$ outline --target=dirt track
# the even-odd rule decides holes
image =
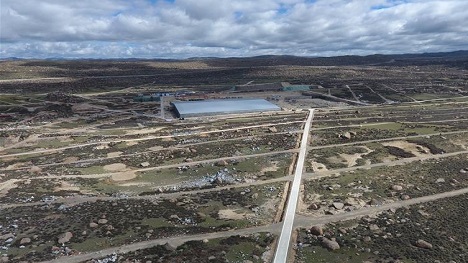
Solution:
[[[67,257],[63,257],[47,262],[70,262],[68,263],[80,262],[103,257],[116,253],[120,254],[147,248],[168,243],[174,246],[180,245],[188,241],[210,239],[227,237],[235,235],[245,235],[262,232],[269,232],[275,234],[280,234],[281,224],[277,223],[264,226],[220,232],[205,234],[182,236],[140,242],[131,244],[102,250],[94,252]],[[433,201],[440,199],[457,196],[468,193],[468,188],[456,190],[408,200],[391,203],[380,206],[365,208],[346,213],[329,216],[323,216],[315,218],[302,216],[298,215],[295,220],[294,227],[309,227],[315,225],[321,225],[333,222],[357,218],[368,215],[372,215],[393,208],[406,207],[411,205]]]
[[[457,196],[462,195],[468,193],[468,188],[459,189],[451,191],[417,198],[406,200],[398,201],[391,203],[386,204],[379,206],[367,207],[352,211],[333,215],[322,216],[318,217],[310,217],[301,215],[297,217],[295,223],[295,227],[300,227],[304,228],[313,226],[314,225],[321,225],[333,222],[348,220],[368,215],[373,215],[392,208],[397,208],[410,206],[416,204],[429,202],[445,198]]]
[[[266,124],[257,125],[238,127],[234,128],[214,130],[208,131],[196,132],[184,134],[173,135],[151,136],[141,138],[127,139],[119,139],[119,141],[124,142],[129,142],[150,140],[157,139],[163,139],[179,137],[198,135],[232,131],[248,129],[263,127],[268,127],[280,125],[289,124],[301,123],[304,121],[293,121],[291,122],[272,123]],[[59,152],[64,150],[78,148],[87,146],[98,145],[114,142],[115,140],[111,141],[105,141],[86,143],[57,148],[32,151],[19,153],[11,154],[0,155],[0,158],[3,158],[21,156],[35,154]]]

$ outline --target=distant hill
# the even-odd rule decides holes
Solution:
[[[169,63],[173,62],[196,61],[202,62],[214,67],[231,68],[244,68],[288,65],[297,66],[387,66],[448,65],[456,67],[468,69],[468,50],[459,50],[461,51],[412,54],[389,54],[391,55],[377,54],[364,56],[352,55],[328,57],[305,57],[289,55],[266,55],[250,57],[230,57],[226,58],[208,57],[195,57],[184,59],[169,59],[155,58],[151,59],[129,58],[103,59],[67,59],[58,57],[46,59],[24,59],[15,57],[0,59],[4,61],[26,60],[41,64],[48,65],[55,63],[71,62],[73,64],[85,62],[92,62],[100,64],[119,62],[137,62],[142,61],[165,62]]]
[[[350,55],[346,56],[324,57],[303,57],[283,55],[276,56],[274,55],[269,55],[252,57],[230,58],[212,58],[206,59],[202,58],[198,59],[213,66],[224,67],[247,67],[270,66],[287,65],[310,66],[341,66],[364,65],[378,65],[393,64],[395,65],[412,63],[419,64],[427,64],[425,63],[436,64],[451,61],[468,61],[468,51],[455,51],[453,52],[425,53],[419,54],[405,54],[385,55],[379,54],[364,56]]]

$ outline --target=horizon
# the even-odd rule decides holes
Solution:
[[[330,57],[352,55],[394,54],[448,52],[456,50],[468,50],[468,28],[461,26],[462,22],[468,20],[468,2],[460,0],[442,1],[431,0],[427,1],[413,0],[402,1],[390,0],[349,1],[305,0],[265,0],[252,2],[245,0],[205,0],[201,1],[177,0],[105,0],[98,2],[84,0],[79,2],[51,0],[36,1],[32,0],[17,1],[3,0],[1,4],[0,43],[0,58],[14,57],[30,59],[62,58],[67,59],[183,59],[202,57],[250,57],[270,55],[289,55],[301,57]]]
[[[468,50],[454,50],[452,51],[440,52],[434,51],[436,52],[410,53],[400,53],[382,54],[378,53],[363,55],[348,55],[348,54],[333,56],[302,56],[281,54],[277,55],[269,54],[253,56],[241,56],[219,57],[197,57],[175,58],[151,57],[146,58],[144,57],[112,57],[104,58],[82,57],[52,57],[38,58],[30,57],[32,58],[20,57],[0,57],[0,61],[19,60],[160,60],[175,61],[198,60],[221,59],[241,59],[245,58],[249,59],[269,57],[290,57],[310,59],[321,58],[353,57],[360,57],[383,56],[409,56],[414,55],[414,56],[443,54],[445,55],[460,52],[468,52]]]

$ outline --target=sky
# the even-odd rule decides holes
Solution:
[[[437,52],[468,50],[468,0],[249,0],[0,0],[0,58],[12,57],[31,58],[179,58],[202,57],[240,57],[268,55],[327,56]]]

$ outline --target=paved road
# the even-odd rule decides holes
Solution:
[[[305,158],[307,152],[308,138],[312,120],[313,118],[314,110],[310,109],[309,115],[304,128],[299,155],[297,161],[293,183],[289,193],[287,206],[284,218],[281,235],[280,236],[277,247],[274,260],[275,263],[282,263],[287,262],[287,258],[288,254],[291,236],[293,228],[294,219],[299,196],[303,170]]]

